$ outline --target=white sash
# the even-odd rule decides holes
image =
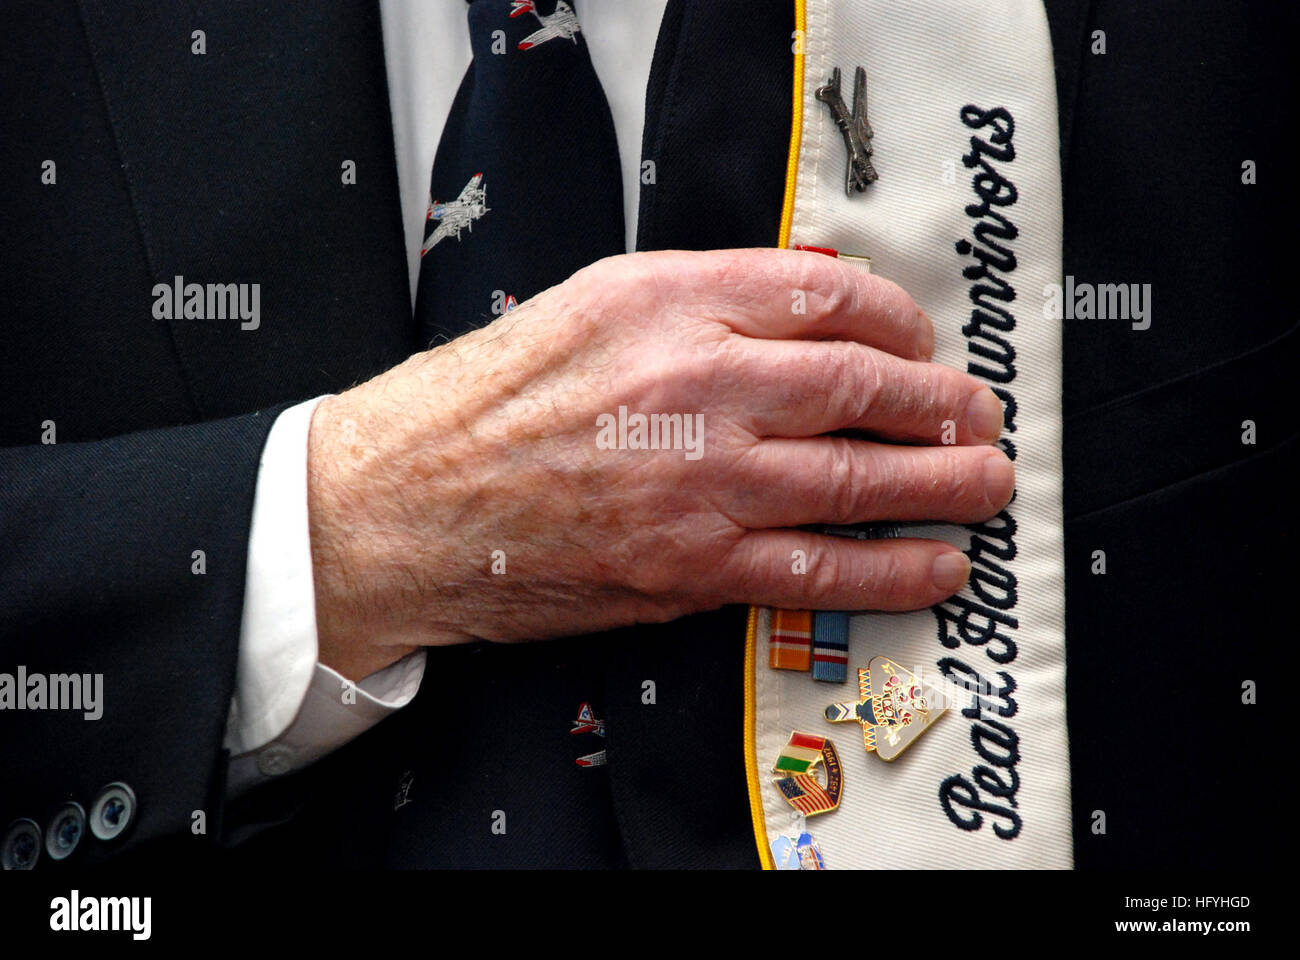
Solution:
[[[983,532],[947,525],[907,528],[906,534],[944,538],[973,553],[974,581],[949,604],[912,614],[856,614],[850,624],[849,683],[840,685],[768,666],[769,611],[759,611],[753,641],[751,777],[757,831],[770,843],[790,830],[792,810],[772,783],[771,767],[793,730],[832,738],[843,766],[844,790],[839,810],[806,821],[830,868],[910,867],[1071,867],[1072,861],[1065,683],[1061,436],[1061,326],[1044,318],[1044,287],[1061,282],[1061,205],[1055,80],[1047,20],[1038,0],[807,0],[802,65],[802,118],[789,241],[872,257],[872,270],[906,288],[936,323],[936,361],[970,371],[1013,401],[1005,439],[1014,450],[1018,490],[1004,521]],[[953,680],[951,708],[898,759],[888,763],[866,753],[857,723],[829,724],[822,713],[828,703],[857,699],[856,669],[885,654],[931,681]],[[877,182],[850,198],[844,193],[846,146],[826,107],[813,94],[840,67],[842,95],[852,109],[854,68],[866,67]],[[966,211],[983,203],[977,186],[996,196],[988,209],[1015,225],[1014,239],[974,233],[978,223],[1005,233],[994,217]],[[1014,291],[1014,299],[981,298],[993,308],[972,325],[972,294],[979,286]],[[962,275],[988,259],[988,278]],[[992,243],[1014,253],[1013,268]],[[988,682],[988,693],[976,698],[979,677]]]

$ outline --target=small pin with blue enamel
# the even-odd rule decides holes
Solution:
[[[834,68],[829,82],[815,90],[814,95],[817,100],[827,104],[836,125],[843,135],[848,156],[845,187],[847,196],[852,197],[855,192],[864,192],[868,185],[879,178],[871,159],[873,153],[872,142],[874,133],[867,118],[866,74],[864,68],[860,66],[855,69],[853,108],[851,114],[841,95],[841,74],[838,67]]]
[[[780,835],[772,844],[772,851],[775,868],[779,870],[825,870],[824,858],[811,833],[804,831],[795,836]]]

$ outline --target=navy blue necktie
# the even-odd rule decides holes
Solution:
[[[503,310],[507,295],[521,302],[603,256],[625,252],[622,182],[612,117],[570,2],[541,0],[470,0],[467,17],[474,56],[452,105],[434,161],[415,315],[425,344],[455,336],[486,323]]]

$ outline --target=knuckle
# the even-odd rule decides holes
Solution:
[[[723,374],[725,367],[720,367],[719,355],[710,350],[666,348],[655,352],[654,356],[637,362],[634,376],[640,387],[641,402],[648,406],[647,412],[677,413],[702,412],[711,407],[715,392],[713,385]]]
[[[720,563],[710,569],[700,580],[701,585],[713,592],[715,585],[729,602],[754,603],[768,603],[769,595],[779,571],[772,568],[752,539],[746,538],[735,544]]]
[[[856,284],[848,281],[839,270],[828,270],[830,264],[809,264],[802,267],[797,280],[800,289],[807,291],[810,305],[810,315],[815,322],[824,323],[835,317],[856,314],[859,305],[858,288]]]
[[[880,405],[885,393],[887,376],[886,365],[881,354],[868,348],[861,348],[853,352],[856,362],[853,376],[844,376],[840,378],[844,388],[853,391],[848,407],[853,416],[853,422],[864,422]]]
[[[722,594],[729,601],[743,603],[763,604],[769,601],[773,583],[773,576],[771,572],[758,566],[756,560],[751,557],[745,563],[736,565],[733,572],[721,579],[724,586]]]
[[[618,326],[625,326],[630,319],[658,317],[667,302],[681,298],[683,266],[673,253],[656,251],[607,256],[576,271],[564,286],[575,285],[581,298],[605,305],[609,312],[619,319]]]
[[[849,344],[835,343],[816,347],[802,360],[802,377],[798,382],[805,385],[808,401],[818,401],[830,416],[848,426],[856,422],[862,414],[864,403],[861,387],[861,367],[857,353]]]
[[[829,491],[829,506],[833,522],[851,522],[858,514],[862,498],[858,486],[860,482],[856,457],[848,441],[843,438],[830,438],[830,447],[827,453],[825,480]]]
[[[823,608],[834,605],[840,591],[841,565],[839,552],[828,545],[821,545],[816,550],[805,577],[805,587],[806,599],[809,605],[816,608]]]
[[[631,264],[620,264],[617,257],[610,256],[600,259],[584,266],[573,273],[560,287],[565,288],[575,288],[584,295],[589,296],[597,294],[608,287],[616,275],[619,285],[635,284],[639,272],[628,268]]]
[[[763,378],[763,372],[755,366],[752,353],[739,336],[731,335],[710,343],[706,352],[710,377],[731,390],[737,390]]]
[[[820,289],[818,297],[818,320],[826,321],[834,317],[852,313],[855,307],[856,297],[854,293],[856,288],[843,283],[835,283]]]

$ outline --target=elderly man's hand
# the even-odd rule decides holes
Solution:
[[[991,391],[966,374],[927,361],[933,350],[932,324],[900,287],[822,255],[775,250],[640,253],[598,261],[489,324],[319,405],[312,422],[309,446],[309,507],[321,661],[353,677],[367,675],[419,645],[542,639],[676,617],[734,602],[798,608],[908,610],[935,604],[961,587],[970,571],[964,555],[947,543],[915,539],[860,541],[799,530],[804,525],[923,519],[969,522],[990,518],[1011,499],[1013,466],[992,444],[1001,430],[1002,408]]]

